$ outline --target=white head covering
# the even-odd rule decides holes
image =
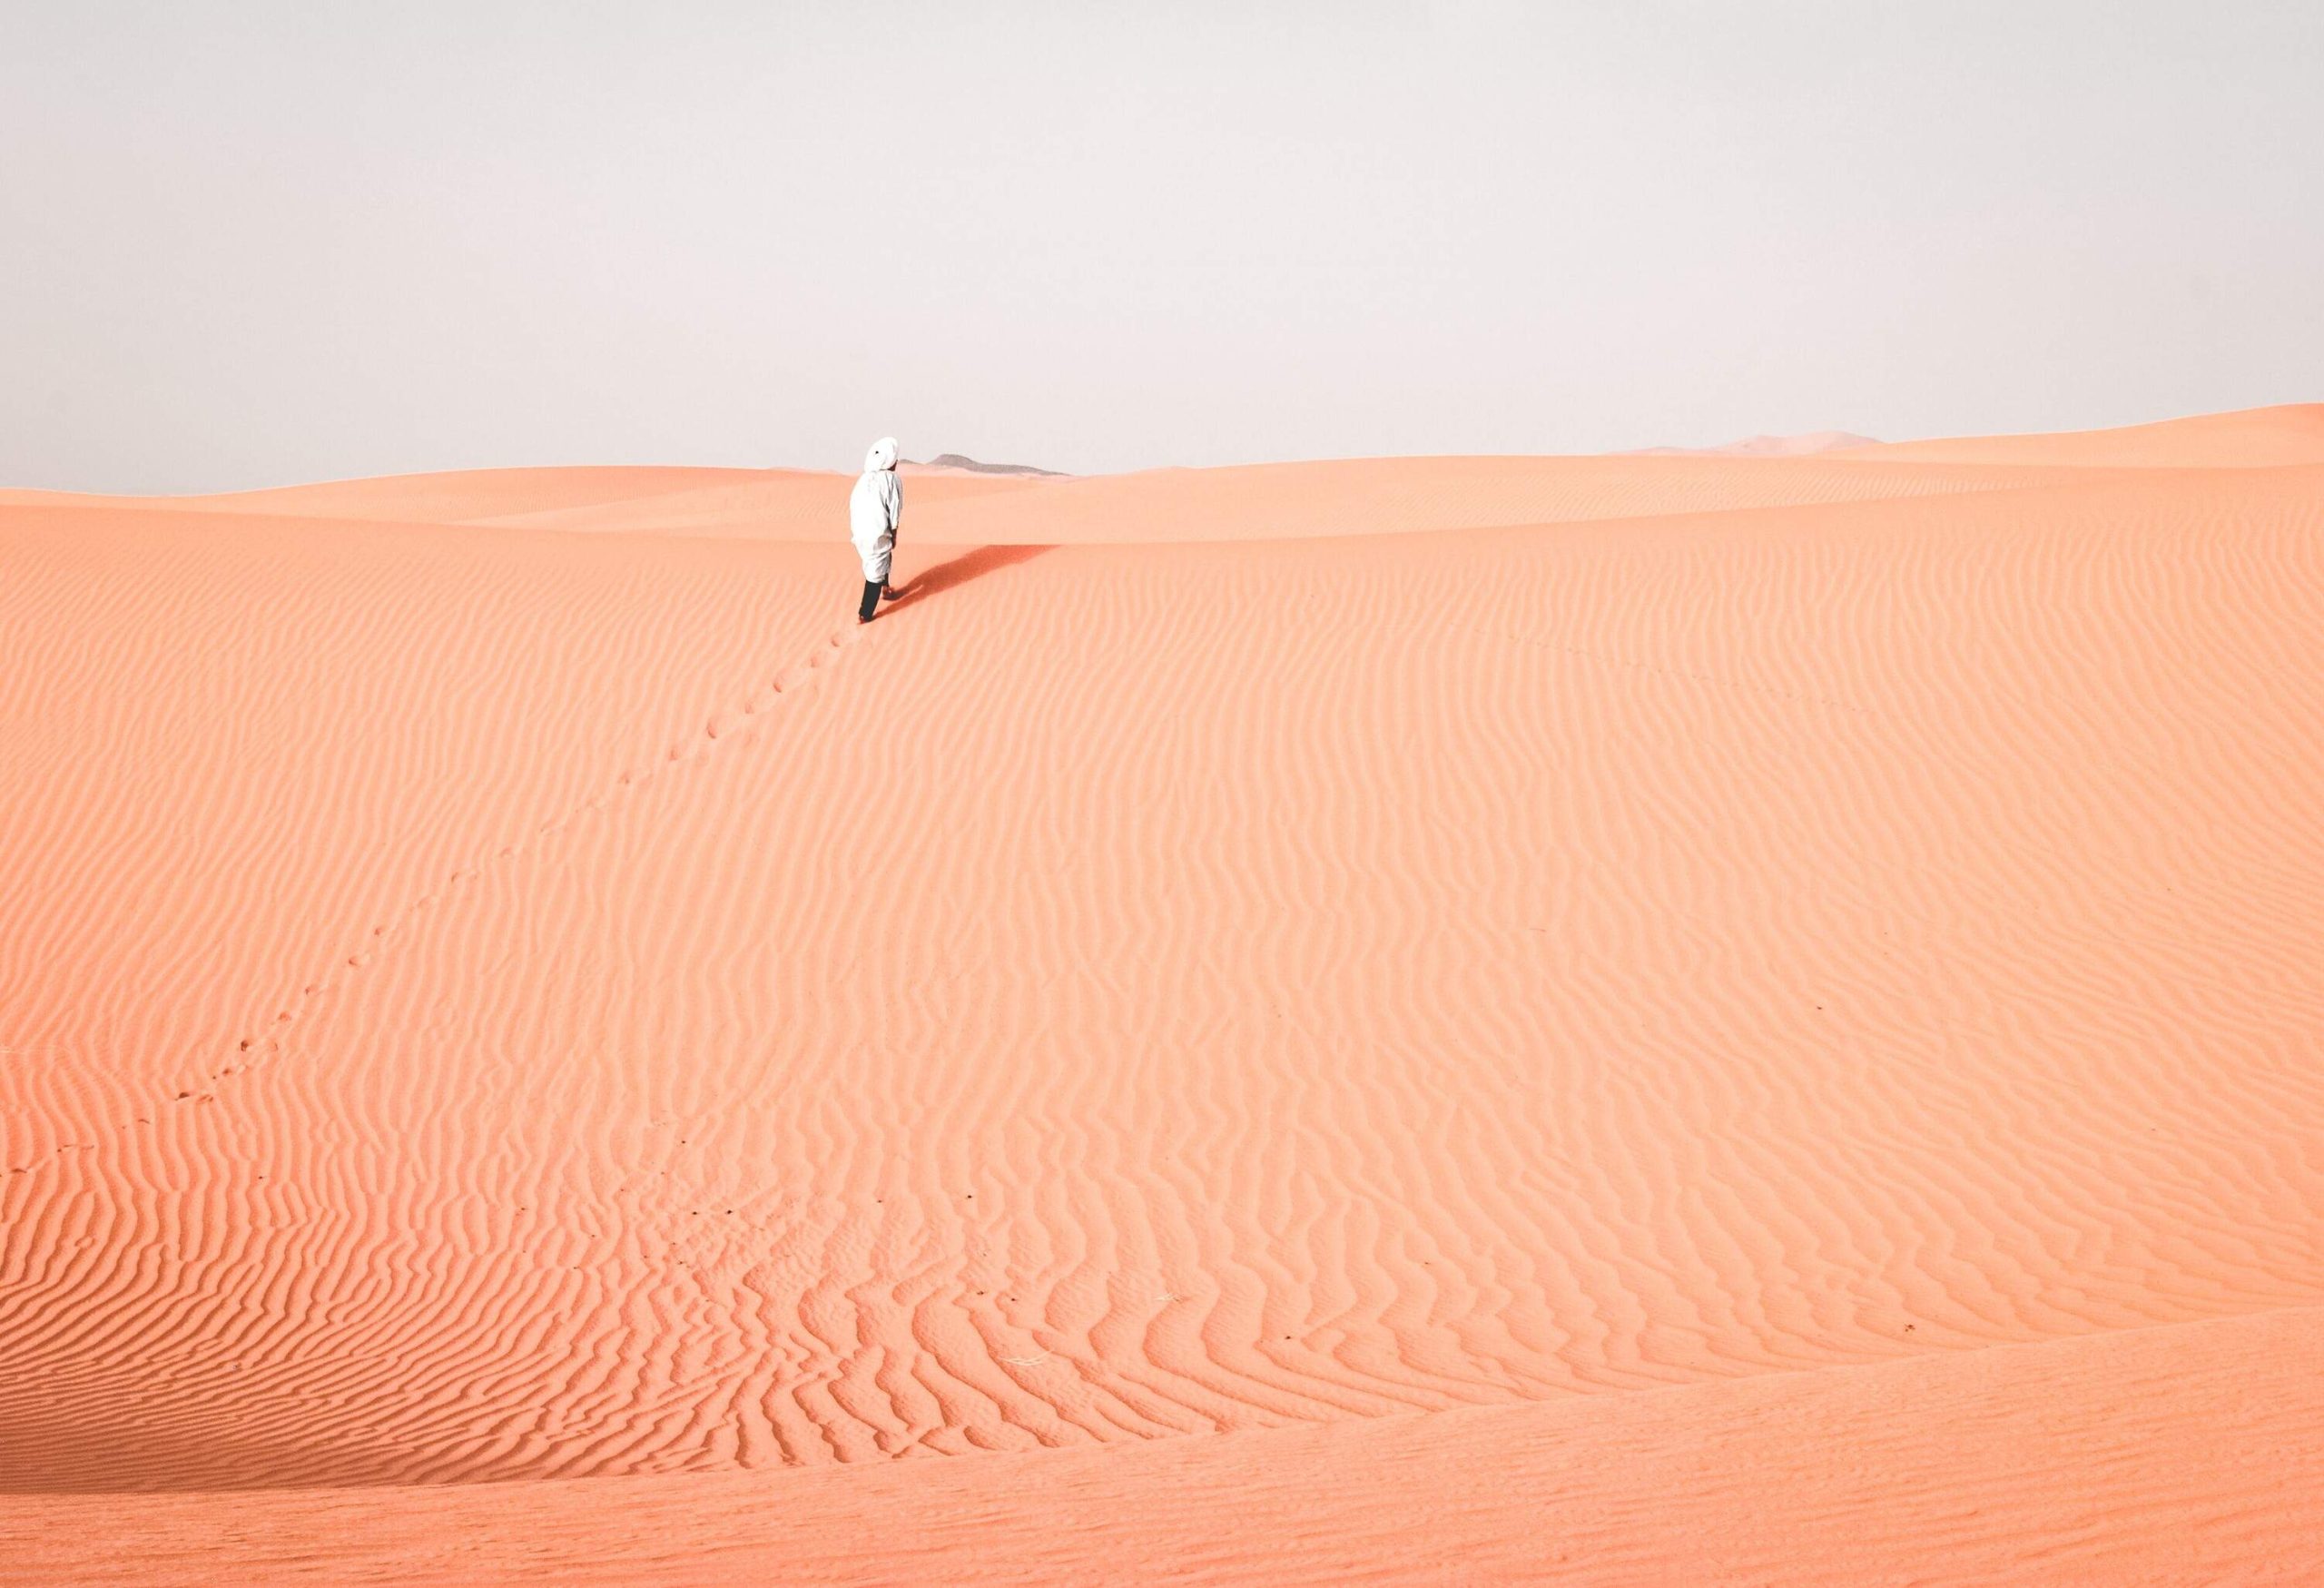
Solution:
[[[867,454],[864,468],[866,473],[894,469],[897,461],[898,443],[893,437],[881,439],[873,444]]]

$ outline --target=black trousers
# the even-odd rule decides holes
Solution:
[[[859,613],[859,621],[869,622],[873,616],[881,597],[882,586],[880,582],[865,581]]]

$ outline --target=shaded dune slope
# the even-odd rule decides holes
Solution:
[[[2324,1304],[2324,854],[2308,796],[2323,744],[2324,467],[2082,469],[1628,458],[1637,491],[1592,468],[1551,474],[1423,459],[1401,496],[1350,466],[1292,476],[1005,485],[936,506],[996,532],[1010,500],[1026,511],[990,550],[946,548],[910,518],[902,567],[915,581],[879,624],[847,617],[844,548],[655,532],[330,518],[161,507],[0,507],[13,578],[0,589],[0,1487],[60,1493],[641,1475],[889,1463],[901,1506],[925,1456],[1196,1464],[1264,1449],[1360,1465],[1462,1448],[1529,1473],[1565,1446],[1662,1426],[1631,1455],[1640,1484],[1667,1483],[1673,1442],[1770,1387],[1929,1374],[1962,1417],[1993,1348],[2047,1342],[2093,1363],[2117,1331],[2166,1374],[2171,1340],[2225,1341],[2206,1372],[2260,1356],[2243,1336],[2154,1333]],[[1116,540],[1215,492],[1305,538]],[[2015,1409],[2100,1417],[2100,1379],[1992,1371]],[[2103,1482],[2182,1487],[2147,1495],[2158,1517],[2221,1479],[2124,1454]],[[1877,1401],[1799,1389],[1804,1415],[1861,1430]],[[1590,1408],[1699,1395],[1701,1415],[1600,1423]],[[1343,529],[1324,535],[1320,475],[1338,469]]]

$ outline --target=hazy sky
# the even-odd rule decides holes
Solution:
[[[1373,453],[1580,451],[1837,427],[1886,436],[2088,427],[2324,395],[2324,4],[1909,5],[132,5],[0,2],[0,484],[171,491],[452,467],[578,461],[856,467],[870,439],[1078,470]]]

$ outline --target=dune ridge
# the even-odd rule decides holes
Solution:
[[[1835,467],[1817,459],[1766,459],[1748,473],[1718,458],[1649,459],[1630,457],[1359,459],[1079,478],[912,474],[907,478],[908,533],[916,545],[953,546],[1272,540],[1665,516],[1671,513],[2024,488],[2086,478],[2082,471],[1971,465]],[[853,477],[805,471],[675,470],[514,469],[184,498],[87,498],[18,492],[16,505],[108,512],[152,511],[624,533],[829,543]],[[537,478],[541,506],[526,506],[525,481]]]
[[[2147,469],[2285,467],[2317,462],[2324,452],[2324,404],[2298,404],[2170,420],[2117,429],[2041,435],[1975,437],[1875,444],[1852,454],[1867,460]]]
[[[1737,1415],[1788,1454],[1718,1491],[1742,1516],[1817,1456],[1777,1433],[1787,1406],[1945,1494],[1983,1493],[1974,1438],[1872,1429],[1886,1375],[1917,1375],[1961,1426],[2078,1427],[2116,1453],[2096,1475],[2123,1544],[2228,1499],[2225,1460],[2175,1469],[2154,1451],[2218,1411],[2191,1395],[2114,1428],[2100,1366],[2057,1388],[1997,1354],[2029,1349],[2160,1381],[2177,1359],[2276,1399],[2272,1439],[2316,1432],[2260,1338],[2305,1362],[2324,1287],[2318,1175],[2324,857],[2305,793],[2316,774],[2324,465],[2083,467],[1772,459],[1425,460],[1000,486],[907,512],[904,600],[859,630],[842,545],[668,529],[674,499],[736,528],[763,481],[550,481],[537,517],[509,479],[386,492],[379,516],[5,504],[0,658],[22,689],[0,710],[0,1525],[131,1538],[130,1492],[340,1488],[340,1496],[216,1498],[220,1516],[377,1514],[373,1547],[394,1553],[411,1485],[771,1472],[703,1504],[758,1504],[825,1465],[878,1487],[804,1489],[836,1550],[872,1510],[939,1495],[1020,1518],[993,1478],[911,1476],[997,1460],[1061,1462],[1161,1550],[1207,1448],[1290,1451],[1356,1485],[1455,1438],[1462,1460],[1548,1475],[1616,1426],[1642,1429],[1585,1541],[1610,1582],[1674,1547],[1650,1504],[1690,1442]],[[2085,1486],[2021,1493],[2008,1535],[1898,1520],[1894,1560],[1977,1559],[2038,1582],[2043,1560],[2122,1559],[2060,1530]],[[2312,1538],[2258,1516],[2191,1547],[2313,1562]],[[1490,1505],[1460,1538],[1512,1571],[1542,1557]],[[1292,1478],[1272,1522],[1300,1538],[1337,1504]],[[1073,1576],[1077,1534],[1022,1544],[1024,1573]],[[196,1540],[203,1524],[174,1501],[149,1536]],[[1663,1425],[1610,1408],[1698,1396]],[[97,1566],[58,1534],[58,1574]]]
[[[1699,448],[1662,446],[1638,449],[1636,456],[1803,456],[1879,445],[1876,439],[1848,432],[1829,429],[1785,435],[1758,434],[1719,445]]]

